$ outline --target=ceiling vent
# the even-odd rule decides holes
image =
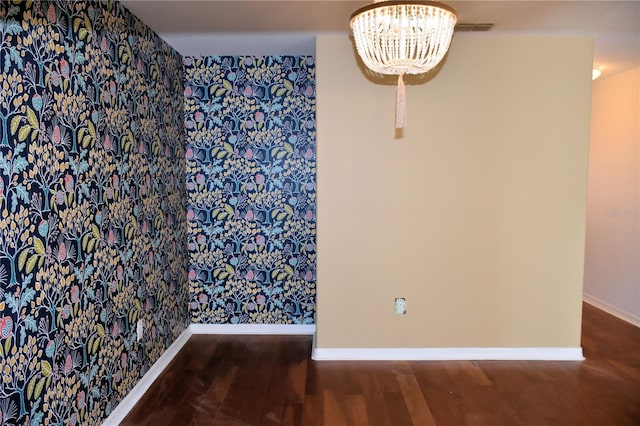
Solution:
[[[455,31],[462,32],[485,32],[490,30],[495,24],[493,23],[458,23],[455,27]]]

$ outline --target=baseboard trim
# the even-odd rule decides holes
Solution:
[[[497,348],[313,348],[312,359],[320,361],[341,360],[353,360],[357,361],[374,360],[528,360],[581,361],[585,359],[581,347],[535,347]]]
[[[247,335],[314,335],[317,327],[313,324],[309,325],[287,324],[194,324],[192,323],[189,328],[192,334]]]
[[[114,410],[103,423],[103,426],[117,426],[142,397],[145,393],[183,347],[192,335],[190,328],[186,328],[166,350],[134,387],[117,406]]]
[[[640,315],[636,315],[619,308],[615,306],[610,303],[603,300],[587,293],[583,293],[583,300],[587,303],[612,315],[639,328],[640,326]]]

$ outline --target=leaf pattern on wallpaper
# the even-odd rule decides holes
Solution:
[[[316,137],[315,114],[315,66],[313,57],[303,56],[239,57],[188,57],[184,59],[185,81],[185,109],[189,243],[190,267],[189,274],[191,319],[197,323],[313,323],[315,311],[316,231],[315,145]]]
[[[57,1],[3,1],[0,5],[0,281],[0,424],[100,424],[188,323],[186,225],[182,58],[118,3]],[[135,324],[141,317],[148,327],[144,340],[136,343]]]

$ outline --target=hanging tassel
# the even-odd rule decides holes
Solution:
[[[403,75],[404,74],[400,73],[398,79],[397,91],[396,114],[396,129],[403,129],[406,125],[406,106],[405,85],[403,79]]]

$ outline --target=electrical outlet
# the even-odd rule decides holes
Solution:
[[[406,302],[405,298],[396,298],[395,301],[395,313],[398,315],[402,315],[406,314]]]
[[[144,324],[143,319],[139,319],[137,322],[136,330],[137,336],[137,341],[141,341],[143,336],[144,330]]]

